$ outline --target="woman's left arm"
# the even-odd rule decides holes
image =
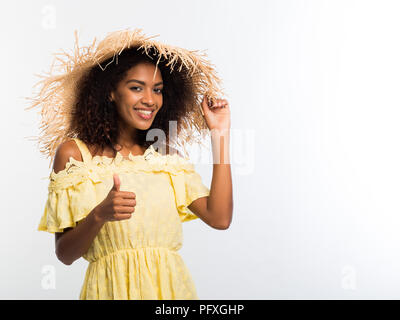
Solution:
[[[197,199],[187,207],[206,223],[216,229],[224,230],[230,226],[232,220],[233,206],[232,186],[231,167],[229,158],[230,132],[230,110],[227,100],[222,99],[218,99],[210,108],[204,96],[202,104],[205,119],[208,127],[211,131],[211,138],[213,157],[213,173],[209,197],[204,197]]]

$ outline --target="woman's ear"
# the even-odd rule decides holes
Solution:
[[[111,102],[114,101],[114,94],[112,91],[109,97],[109,101]]]

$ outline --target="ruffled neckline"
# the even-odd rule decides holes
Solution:
[[[153,145],[150,145],[145,151],[143,155],[133,155],[130,151],[127,157],[124,157],[119,151],[117,152],[115,157],[114,158],[103,155],[97,155],[92,157],[91,162],[97,163],[104,162],[108,164],[109,164],[114,161],[117,165],[123,161],[134,161],[138,159],[147,159],[147,157],[151,154],[157,156],[164,156],[158,152],[154,149]]]
[[[188,158],[183,157],[176,153],[164,155],[156,151],[151,144],[145,151],[143,155],[134,155],[130,152],[127,158],[123,156],[119,151],[114,158],[102,155],[96,155],[86,162],[77,160],[70,156],[65,168],[57,173],[55,173],[54,168],[49,175],[50,180],[54,181],[65,178],[68,176],[74,176],[77,174],[78,176],[87,175],[94,182],[98,182],[101,180],[101,176],[110,174],[114,172],[135,172],[139,171],[150,172],[168,172],[172,174],[178,174],[183,171],[192,172],[194,169],[194,165],[190,162]]]

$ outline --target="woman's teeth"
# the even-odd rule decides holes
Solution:
[[[134,109],[138,114],[141,118],[146,119],[150,119],[152,117],[153,111],[142,110],[136,109],[134,107]]]
[[[152,111],[148,111],[135,109],[136,110],[140,113],[142,113],[148,115],[152,113]]]

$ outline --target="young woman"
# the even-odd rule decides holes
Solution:
[[[41,140],[46,146],[45,151],[54,158],[48,191],[48,197],[38,230],[55,233],[56,256],[68,266],[81,257],[85,258],[89,263],[79,299],[198,299],[194,283],[178,251],[182,244],[182,222],[199,218],[214,229],[227,229],[231,223],[233,207],[231,173],[229,159],[230,110],[226,99],[208,98],[220,90],[216,85],[219,81],[209,63],[196,53],[150,40],[139,33],[141,29],[112,32],[93,50],[94,44],[82,52],[75,47],[75,56],[65,54],[69,60],[62,63],[64,74],[47,76],[39,95],[31,107],[40,106],[42,110],[43,132]],[[190,161],[170,145],[192,140],[194,131],[207,128],[211,133],[213,160],[213,175],[210,189],[206,187]]]

